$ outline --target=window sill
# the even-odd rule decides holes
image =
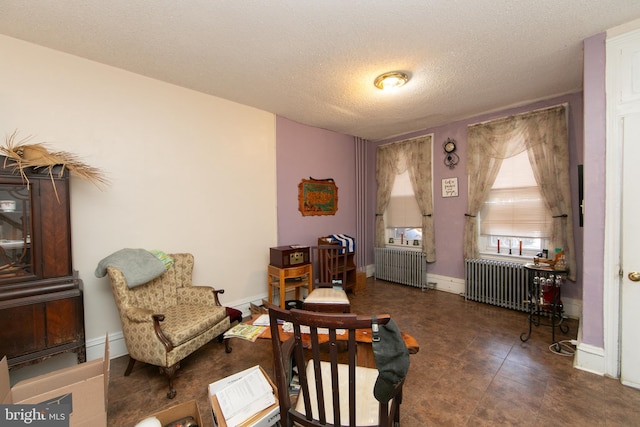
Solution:
[[[385,248],[390,248],[403,250],[416,251],[422,251],[422,246],[417,246],[409,245],[403,244],[405,245],[399,244],[386,244]]]
[[[521,255],[523,256],[517,255],[501,254],[486,252],[480,252],[480,259],[487,259],[501,261],[505,261],[516,262],[520,263],[525,264],[533,262],[534,255]]]

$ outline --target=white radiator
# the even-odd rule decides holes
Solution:
[[[424,288],[427,284],[426,267],[426,256],[420,251],[396,249],[392,248],[375,248],[375,278],[379,279],[420,288]]]
[[[527,273],[523,265],[519,263],[478,259],[466,259],[465,264],[465,299],[489,304],[521,311],[527,311],[528,307],[526,302],[528,285],[527,280]]]

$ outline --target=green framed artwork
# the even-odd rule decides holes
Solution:
[[[298,186],[299,192],[298,198],[299,200],[299,210],[303,216],[326,215],[334,215],[338,209],[338,188],[332,179],[314,180],[316,179],[303,179]]]

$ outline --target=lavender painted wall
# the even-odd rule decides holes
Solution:
[[[606,110],[605,87],[605,64],[606,52],[605,47],[606,33],[591,36],[584,41],[584,190],[585,202],[583,272],[583,312],[581,317],[582,335],[583,342],[600,348],[604,347],[603,289],[604,264],[605,192]]]
[[[375,182],[375,149],[378,145],[406,139],[411,137],[433,133],[434,215],[436,242],[436,262],[428,266],[429,273],[456,278],[464,279],[463,239],[464,219],[467,203],[468,179],[466,169],[467,136],[467,125],[562,103],[569,103],[569,133],[571,180],[572,191],[573,217],[575,228],[575,238],[576,254],[579,274],[577,282],[568,284],[563,290],[563,294],[570,298],[582,299],[582,230],[579,226],[578,177],[577,166],[583,160],[583,116],[582,93],[575,93],[515,108],[506,109],[502,111],[483,115],[441,126],[370,144],[367,151],[367,179],[370,184],[367,195],[367,229],[372,234],[374,229],[375,197],[377,186]],[[460,161],[454,169],[450,169],[443,164],[444,155],[442,144],[448,138],[456,139]],[[441,189],[441,179],[457,177],[459,185],[459,198],[442,198]],[[367,264],[373,263],[373,240],[369,239],[367,250]]]
[[[318,237],[341,232],[355,237],[356,227],[355,162],[355,145],[353,137],[297,123],[281,117],[276,117],[277,211],[278,233],[278,245],[300,244],[316,246]],[[298,209],[298,183],[310,177],[318,179],[333,178],[338,188],[338,210],[335,215],[303,217]]]

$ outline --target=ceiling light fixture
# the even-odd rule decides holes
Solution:
[[[390,72],[387,72],[377,77],[374,82],[374,85],[378,88],[382,90],[395,89],[400,87],[404,85],[409,79],[408,75],[402,72],[398,71],[394,71]]]

